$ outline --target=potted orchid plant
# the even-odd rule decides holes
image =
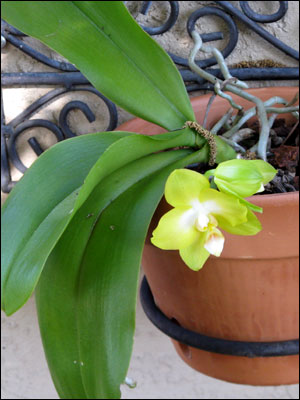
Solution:
[[[37,38],[72,62],[98,90],[117,104],[138,117],[162,127],[168,132],[152,136],[137,134],[132,131],[103,132],[76,137],[57,144],[41,155],[11,192],[2,210],[2,307],[8,316],[16,312],[35,291],[41,336],[52,378],[60,398],[120,398],[120,385],[125,380],[132,349],[135,324],[135,309],[140,263],[147,231],[153,215],[164,193],[167,201],[174,208],[163,216],[153,233],[152,243],[162,249],[178,249],[185,264],[194,271],[200,270],[210,255],[221,256],[224,244],[224,235],[220,229],[236,235],[255,235],[263,228],[254,212],[261,212],[262,208],[245,199],[258,192],[275,176],[276,170],[267,162],[264,155],[266,131],[258,145],[259,160],[237,159],[238,147],[230,140],[202,127],[197,121],[180,74],[169,57],[159,45],[138,26],[121,1],[64,1],[55,2],[33,1],[6,1],[1,4],[4,19],[25,33]],[[246,85],[225,75],[226,84],[219,88],[220,81],[215,81],[217,92],[230,88],[238,94]],[[185,168],[195,163],[207,166],[202,173]]]

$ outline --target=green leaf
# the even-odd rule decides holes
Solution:
[[[91,134],[69,139],[54,146],[40,156],[17,184],[8,197],[2,209],[1,225],[2,229],[1,254],[1,306],[8,315],[12,314],[26,302],[34,289],[46,259],[71,217],[69,213],[73,208],[76,197],[76,191],[82,184],[90,169],[107,147],[124,136],[134,134],[126,132]]]
[[[138,274],[142,250],[147,229],[153,213],[163,193],[164,185],[168,175],[175,168],[183,167],[201,158],[201,152],[190,154],[189,150],[158,153],[133,162],[108,176],[97,186],[76,214],[49,257],[38,285],[36,295],[41,333],[48,363],[57,391],[62,398],[119,398],[119,387],[125,377],[132,349]],[[120,194],[116,199],[116,187],[119,187]]]
[[[217,148],[216,163],[218,164],[225,161],[233,159],[236,159],[237,155],[234,149],[225,142],[222,138],[215,135],[214,138],[216,142]]]
[[[152,153],[183,146],[193,146],[195,143],[195,134],[188,128],[186,128],[181,130],[170,133],[170,132],[154,136],[136,135],[128,136],[121,139],[111,145],[107,149],[95,164],[86,179],[84,189],[80,191],[74,209],[77,210],[84,202],[91,193],[94,188],[99,184],[101,180],[113,172],[133,161],[141,158]]]
[[[121,1],[4,1],[2,5],[2,16],[5,20],[24,32],[38,39],[65,57],[79,69],[95,87],[114,102],[131,113],[156,124],[160,125],[169,130],[179,129],[188,120],[196,120],[182,79],[176,67],[165,51],[147,34],[142,30],[129,13]]]

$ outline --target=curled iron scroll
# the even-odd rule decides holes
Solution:
[[[162,34],[171,29],[176,22],[179,15],[179,5],[178,1],[168,1],[168,2],[170,6],[170,14],[168,18],[161,26],[155,27],[151,27],[141,26],[145,31],[151,35],[157,35]],[[142,5],[142,7],[140,11],[141,14],[146,15],[151,5],[152,1],[144,1]]]
[[[279,9],[274,13],[270,15],[259,14],[253,11],[248,3],[248,1],[240,1],[240,6],[245,15],[253,21],[264,23],[275,22],[281,19],[286,13],[288,9],[288,1],[279,1]]]
[[[214,1],[221,7],[230,14],[238,19],[242,22],[252,30],[258,34],[264,39],[279,49],[283,52],[295,59],[299,60],[299,52],[287,45],[267,31],[259,25],[254,21],[245,15],[228,1]]]
[[[1,144],[1,163],[2,167],[1,180],[2,190],[6,193],[10,191],[15,182],[11,181],[10,169],[8,159],[20,172],[24,173],[27,169],[21,160],[18,153],[16,144],[18,139],[26,130],[41,127],[45,128],[55,136],[58,142],[77,135],[69,128],[67,120],[68,114],[71,110],[80,109],[91,123],[96,118],[88,106],[88,105],[81,101],[71,101],[66,104],[61,111],[59,118],[59,125],[43,119],[28,119],[35,115],[40,109],[48,105],[59,97],[71,91],[85,91],[95,94],[103,101],[107,108],[109,115],[109,119],[106,131],[110,131],[116,128],[118,119],[116,106],[93,87],[89,86],[85,87],[81,86],[77,87],[76,86],[69,88],[57,88],[52,90],[34,102],[21,113],[6,125],[4,119],[3,103],[1,109],[1,123],[2,127]],[[38,156],[44,151],[42,147],[35,136],[28,138],[28,143]]]
[[[204,7],[193,12],[190,16],[187,22],[187,29],[190,35],[195,28],[195,25],[198,19],[205,16],[213,15],[221,18],[225,22],[228,27],[229,31],[229,41],[226,47],[221,51],[225,59],[231,52],[232,52],[236,45],[238,40],[238,30],[236,25],[232,18],[227,14],[223,11],[218,8],[214,7]],[[201,37],[204,42],[215,40],[219,40],[223,38],[223,34],[220,32],[214,32],[216,33],[205,34],[201,34]],[[217,60],[213,57],[205,60],[197,60],[196,63],[202,68],[206,68],[213,65],[217,64]],[[170,54],[174,62],[180,65],[188,66],[188,60],[177,56],[173,54]]]
[[[7,145],[8,153],[9,156],[15,166],[20,172],[24,173],[27,169],[21,160],[18,154],[16,144],[18,137],[24,132],[29,129],[41,127],[46,129],[56,136],[57,141],[63,141],[64,137],[59,127],[55,124],[53,122],[41,119],[34,119],[25,121],[19,125],[13,132],[13,134],[9,137]],[[40,155],[43,151],[40,145],[35,137],[31,137],[28,141],[31,147],[37,155]]]
[[[279,8],[275,13],[268,15],[258,14],[252,10],[247,1],[239,1],[242,11],[237,8],[227,1],[214,1],[218,6],[222,7],[228,18],[225,23],[230,24],[229,19],[235,24],[231,18],[234,17],[277,48],[290,56],[298,60],[299,58],[299,52],[293,49],[274,36],[255,22],[260,22],[264,23],[277,21],[284,17],[288,9],[288,1],[279,1]],[[212,8],[216,10],[216,16],[218,11],[223,11],[219,8],[215,7],[206,7],[195,10],[190,17],[187,26],[189,34],[193,28],[193,20],[198,17],[206,15],[204,10]],[[200,34],[204,42],[215,40],[219,40],[223,38],[223,34],[220,32],[216,32],[211,34]],[[170,54],[174,62],[179,65],[188,66],[187,60],[174,54]],[[167,22],[170,25],[169,30],[176,22],[175,14],[171,19],[171,14],[167,21],[163,26],[167,27]],[[227,47],[232,50],[230,51],[226,48],[227,55],[231,53],[236,44],[237,39],[233,47],[234,40],[232,36]],[[148,10],[151,2],[147,1],[142,4],[141,13],[145,14]],[[156,28],[143,28],[152,35],[161,33],[166,31],[165,27],[162,32],[153,33]],[[202,65],[200,60],[199,65],[203,68],[216,64],[216,62]],[[168,3],[178,3],[177,1]]]
[[[117,111],[115,105],[94,89],[75,66],[67,62],[54,60],[36,50],[22,40],[26,35],[2,20],[1,25],[1,46],[5,46],[7,42],[38,61],[54,68],[59,71],[51,72],[2,73],[1,80],[3,87],[9,87],[29,85],[41,86],[57,85],[56,89],[52,90],[31,105],[6,125],[3,107],[1,98],[1,176],[2,188],[3,192],[9,192],[14,184],[11,180],[9,160],[20,170],[24,171],[25,167],[20,160],[15,147],[15,143],[19,135],[31,126],[32,122],[28,121],[38,110],[66,92],[83,90],[91,92],[102,98],[109,110],[109,122],[106,130],[113,130],[117,125]],[[288,8],[288,1],[280,1],[278,10],[270,15],[262,15],[254,12],[246,1],[239,2],[241,10],[234,6],[229,1],[214,1],[216,6],[199,8],[191,14],[187,22],[187,30],[190,35],[195,28],[196,21],[207,15],[213,15],[223,18],[229,28],[230,34],[229,42],[223,51],[224,57],[228,56],[235,47],[238,39],[237,20],[245,25],[283,52],[298,60],[299,53],[272,35],[256,22],[275,22],[284,16]],[[297,79],[299,75],[298,68],[293,67],[279,68],[248,68],[231,70],[232,74],[241,80]],[[90,122],[93,118],[92,113],[87,104],[80,101],[72,101],[65,105],[61,111],[58,126],[52,122],[46,126],[59,140],[77,135],[70,128],[67,121],[69,112],[74,109],[78,109],[82,111]],[[158,27],[143,27],[143,29],[151,35],[158,35],[168,31],[173,27],[179,17],[179,1],[168,1],[170,9],[167,19]],[[180,72],[186,84],[187,91],[203,89],[210,89],[209,85],[187,68],[182,68]],[[223,39],[223,32],[201,33],[202,41],[206,42]],[[38,156],[43,150],[36,137],[32,137],[27,141]],[[199,67],[206,68],[216,64],[214,57],[207,60],[197,60]],[[173,54],[170,54],[174,62],[188,68],[188,60]],[[146,14],[150,8],[152,1],[143,1],[140,12]],[[215,76],[219,76],[221,70],[215,69],[209,69]]]

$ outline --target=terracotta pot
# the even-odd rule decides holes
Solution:
[[[264,228],[258,235],[248,237],[225,234],[225,248],[220,258],[211,256],[199,272],[192,271],[183,263],[177,251],[163,251],[153,246],[150,242],[151,233],[157,225],[160,218],[170,208],[164,200],[160,203],[151,223],[143,255],[143,267],[157,306],[167,317],[175,319],[182,327],[213,337],[232,340],[257,342],[299,339],[299,193],[288,193],[269,195],[257,195],[251,198],[252,202],[262,207],[264,212],[258,216]],[[173,340],[176,351],[185,362],[198,371],[213,377],[232,382],[256,385],[273,385],[297,383],[299,379],[299,356],[258,357],[251,358],[218,354],[196,349]],[[276,95],[292,99],[298,88],[277,87],[248,90],[264,100]],[[139,119],[135,119],[122,125],[121,129],[150,134],[162,132],[161,128]],[[228,110],[228,102],[218,97],[214,102],[208,118],[208,128]],[[198,119],[201,124],[210,95],[205,95],[191,100]],[[238,98],[239,103],[247,108],[254,105]]]

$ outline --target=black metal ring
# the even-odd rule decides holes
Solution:
[[[293,340],[274,342],[248,342],[225,340],[206,336],[184,328],[178,325],[174,322],[166,317],[158,308],[155,303],[149,286],[145,276],[141,284],[140,295],[142,306],[147,316],[155,326],[170,337],[186,345],[199,349],[211,352],[228,355],[241,356],[253,358],[254,357],[269,357],[295,355],[299,354],[299,340]]]
[[[178,1],[168,1],[170,5],[170,14],[166,22],[164,22],[161,26],[155,27],[146,27],[141,25],[142,29],[149,34],[153,36],[153,35],[157,35],[162,34],[167,31],[171,29],[176,22],[179,14],[179,5]],[[144,1],[142,5],[142,8],[140,12],[144,15],[146,15],[151,5],[152,1]]]
[[[236,45],[238,40],[238,30],[236,25],[232,18],[222,10],[216,7],[204,7],[193,12],[190,16],[187,22],[187,29],[190,36],[192,32],[195,28],[196,23],[199,18],[210,15],[214,15],[222,18],[227,25],[229,29],[229,41],[226,47],[222,51],[223,57],[225,58],[232,52]],[[219,40],[223,38],[223,34],[220,32],[214,32],[216,33],[205,34],[201,34],[202,42],[207,42],[213,40]],[[202,68],[206,68],[213,65],[217,64],[215,57],[211,57],[211,58],[203,60],[197,60],[195,61],[198,66]],[[188,60],[178,56],[168,53],[176,64],[184,66],[188,66]]]
[[[271,22],[275,22],[282,18],[286,13],[288,9],[288,1],[279,1],[279,9],[274,13],[269,15],[259,14],[253,11],[250,6],[249,7],[248,1],[240,1],[240,6],[245,15],[252,20],[257,22],[266,23]]]

